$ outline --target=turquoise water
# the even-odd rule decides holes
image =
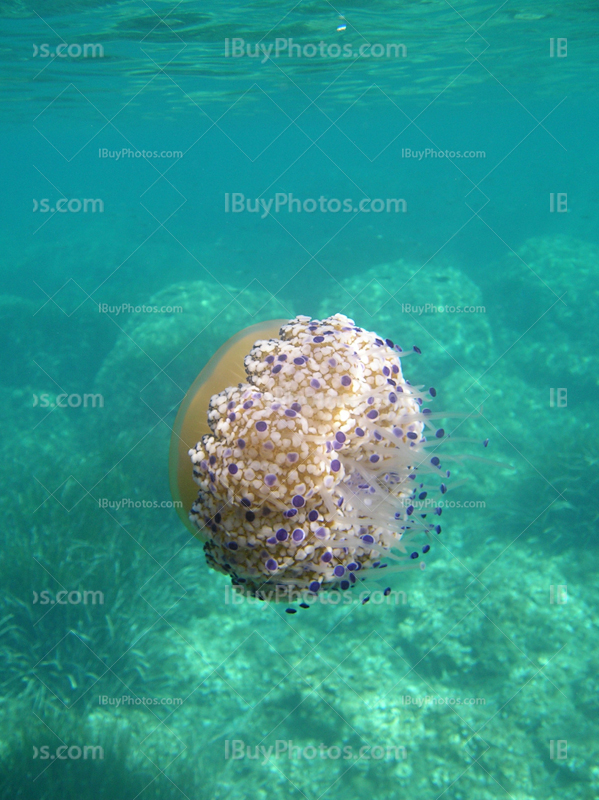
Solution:
[[[597,225],[597,8],[595,3],[352,2],[340,7],[311,2],[224,4],[6,0],[0,4],[3,23],[4,266],[0,274],[3,512],[0,782],[1,798],[129,800],[276,798],[590,800],[599,794],[597,695],[597,419],[599,240]],[[177,409],[195,377],[219,347],[241,329],[262,321],[306,315],[321,319],[338,313],[420,355],[401,360],[410,383],[438,390],[432,410],[452,412],[443,427],[468,440],[451,452],[481,457],[454,462],[441,529],[421,569],[391,575],[364,598],[357,590],[286,614],[287,604],[253,601],[234,594],[227,577],[207,568],[201,542],[189,534],[172,507],[167,452]],[[239,39],[262,53],[258,59],[239,54]]]

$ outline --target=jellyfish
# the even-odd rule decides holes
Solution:
[[[412,385],[403,376],[401,360],[420,350],[403,351],[396,343],[361,328],[341,313],[320,320],[301,315],[290,321],[277,320],[246,328],[226,343],[203,369],[185,397],[174,425],[170,455],[171,489],[182,520],[203,543],[207,565],[229,577],[237,591],[252,597],[296,600],[331,590],[349,590],[391,573],[425,566],[422,558],[430,549],[430,543],[441,531],[438,498],[445,493],[450,472],[443,470],[437,451],[446,433],[435,425],[438,418],[426,405],[437,392]]]

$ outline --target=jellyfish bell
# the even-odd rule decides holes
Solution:
[[[423,405],[435,396],[435,389],[424,391],[403,378],[401,360],[419,350],[404,351],[397,345],[361,328],[340,313],[320,321],[301,315],[290,321],[276,320],[242,330],[221,348],[199,374],[182,403],[173,430],[170,453],[171,490],[180,517],[192,533],[203,541],[207,564],[230,577],[237,590],[249,596],[290,602],[332,589],[348,590],[386,578],[390,573],[424,567],[422,559],[441,530],[438,518],[443,510],[436,499],[446,493],[448,475],[437,453],[446,438],[444,430],[435,426],[439,416]]]

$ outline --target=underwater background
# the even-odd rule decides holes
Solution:
[[[599,624],[597,609],[599,294],[596,2],[349,1],[342,8],[327,2],[209,2],[2,0],[3,198],[0,272],[2,547],[0,675],[0,798],[47,800],[390,798],[465,800],[599,798]],[[392,576],[392,595],[373,594],[370,603],[318,603],[291,616],[281,604],[240,601],[225,577],[207,568],[202,550],[171,508],[168,444],[178,406],[195,377],[217,349],[240,329],[264,320],[309,315],[320,319],[338,312],[420,354],[403,361],[404,374],[413,384],[437,387],[434,410],[453,412],[459,433],[490,444],[483,461],[464,461],[454,471],[461,484],[452,492],[425,569]]]

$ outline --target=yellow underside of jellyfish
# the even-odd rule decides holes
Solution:
[[[215,353],[198,375],[183,399],[174,424],[170,443],[169,460],[169,475],[171,494],[178,514],[184,525],[198,538],[206,538],[190,520],[189,512],[198,495],[198,488],[194,480],[188,451],[205,435],[211,434],[207,414],[211,397],[231,386],[247,380],[243,359],[257,340],[277,336],[281,326],[288,322],[281,319],[262,322],[244,329],[233,336]]]

